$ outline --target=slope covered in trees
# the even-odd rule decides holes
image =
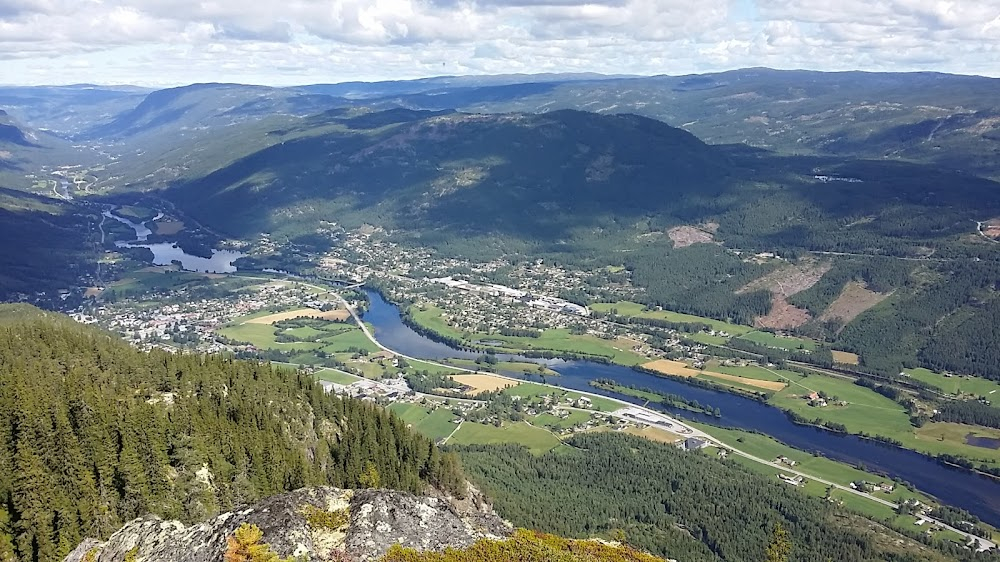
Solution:
[[[409,431],[399,419],[368,403],[328,395],[309,377],[261,363],[237,361],[220,356],[175,355],[157,351],[141,353],[106,333],[80,327],[62,316],[33,314],[27,307],[0,307],[0,560],[45,561],[60,560],[86,536],[107,536],[124,522],[147,512],[191,522],[264,496],[309,485],[362,486],[374,471],[381,486],[419,492],[429,483],[457,491],[462,478],[455,456],[440,454],[429,440]]]
[[[829,503],[808,496],[786,484],[754,474],[735,464],[719,462],[697,453],[685,453],[674,447],[620,434],[598,433],[577,435],[568,442],[579,450],[572,453],[535,456],[517,446],[469,446],[458,449],[469,476],[494,498],[498,512],[518,525],[574,538],[599,534],[613,537],[620,528],[628,543],[657,555],[684,560],[765,560],[776,528],[786,528],[792,540],[791,561],[911,560],[915,552],[890,548],[893,542],[853,528],[850,519]],[[934,559],[937,554],[923,547],[915,559]],[[958,555],[964,552],[959,548],[949,554]]]

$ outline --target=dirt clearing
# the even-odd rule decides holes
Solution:
[[[845,325],[865,311],[876,305],[892,294],[890,293],[878,293],[871,291],[861,282],[848,282],[839,296],[819,317],[819,321],[840,320]]]
[[[860,359],[858,355],[850,352],[832,350],[833,362],[838,363],[852,365],[859,365]]]
[[[700,243],[714,243],[714,237],[712,232],[699,228],[691,226],[678,226],[668,230],[667,235],[673,242],[675,248],[681,248]]]
[[[301,309],[273,314],[248,320],[244,323],[255,324],[273,324],[280,321],[298,318],[315,318],[327,320],[341,321],[349,318],[350,314],[347,310],[341,309],[326,311],[321,311],[313,309]]]
[[[457,382],[471,388],[464,393],[470,395],[475,395],[482,392],[502,390],[507,387],[518,386],[519,382],[492,375],[468,374],[463,375],[453,375],[451,378]]]
[[[662,359],[643,364],[642,367],[662,373],[676,376],[689,377],[697,377],[701,372],[682,362],[670,360],[662,360]]]
[[[779,391],[788,386],[784,383],[776,381],[769,381],[733,375],[705,371],[702,374],[715,378],[729,381],[745,385],[773,391]]]
[[[783,267],[751,282],[736,292],[741,293],[764,289],[772,292],[772,309],[768,314],[755,319],[755,326],[776,329],[793,329],[802,326],[812,318],[808,311],[794,306],[787,302],[787,297],[810,288],[818,282],[832,267],[829,262],[804,261]]]

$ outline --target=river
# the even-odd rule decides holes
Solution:
[[[571,389],[583,390],[641,404],[642,400],[589,386],[590,381],[601,378],[610,378],[626,385],[636,385],[682,396],[720,409],[723,417],[717,418],[654,404],[648,406],[691,420],[727,427],[755,430],[769,435],[793,447],[856,465],[861,464],[871,470],[907,481],[945,503],[967,510],[991,525],[1000,526],[1000,481],[960,469],[945,466],[916,452],[812,427],[793,424],[782,411],[763,403],[730,393],[699,388],[673,380],[637,372],[627,367],[583,361],[548,361],[549,368],[559,373],[559,377],[546,377],[545,382]],[[421,335],[402,323],[398,308],[387,302],[375,291],[367,291],[370,305],[363,318],[375,327],[375,335],[382,344],[407,355],[429,359],[443,359],[449,357],[473,358],[481,354],[459,351]],[[523,378],[539,380],[537,376],[519,375]],[[517,356],[506,356],[512,359],[524,359]]]

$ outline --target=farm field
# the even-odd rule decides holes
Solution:
[[[669,375],[694,378],[699,377],[713,380],[717,382],[730,383],[741,389],[750,390],[780,391],[787,385],[783,382],[779,382],[779,378],[762,369],[759,370],[768,376],[752,376],[748,377],[738,372],[726,372],[720,368],[712,367],[716,370],[705,370],[693,369],[687,364],[682,362],[669,360],[657,360],[641,365],[645,368]],[[732,370],[745,369],[749,372],[749,368],[728,368]]]
[[[460,339],[464,339],[464,333],[450,326],[443,318],[443,311],[439,308],[427,304],[423,309],[413,306],[409,309],[411,317],[416,323],[444,336]]]
[[[525,350],[535,350],[577,353],[608,357],[615,362],[624,365],[635,365],[648,360],[644,356],[631,352],[626,345],[618,342],[606,340],[590,335],[575,335],[570,333],[568,329],[551,329],[543,332],[539,338],[530,338],[496,335],[478,335],[476,339],[491,339],[507,342],[512,349]]]
[[[260,316],[245,321],[249,323],[262,324],[267,324],[271,325],[284,320],[289,320],[297,318],[317,318],[327,320],[345,320],[350,318],[350,313],[344,309],[339,309],[327,311],[321,311],[309,308],[305,308],[262,316]]]
[[[642,367],[648,369],[656,371],[665,374],[684,377],[696,377],[701,373],[699,370],[691,368],[687,363],[671,360],[661,359],[642,364]]]
[[[520,382],[492,375],[470,374],[452,375],[453,380],[459,383],[471,387],[464,393],[473,396],[482,392],[490,392],[510,387],[516,387]]]
[[[184,272],[166,268],[157,267],[155,268],[148,268],[130,273],[127,277],[115,282],[108,286],[108,290],[112,290],[118,295],[131,294],[140,294],[146,292],[156,292],[177,289],[189,285],[210,284],[214,285],[221,284],[231,285],[233,289],[250,284],[245,281],[230,282],[228,278],[221,280],[210,279],[203,273]]]
[[[627,301],[620,301],[615,303],[595,303],[589,307],[598,312],[609,312],[613,309],[617,310],[617,315],[665,320],[669,322],[684,323],[702,323],[708,325],[715,331],[723,331],[733,335],[740,335],[752,331],[752,327],[735,324],[698,316],[668,311],[646,311],[644,305]]]
[[[833,350],[831,352],[834,362],[849,365],[860,365],[860,357],[856,354],[848,352]]]
[[[569,412],[568,417],[562,418],[547,413],[538,415],[534,417],[532,424],[536,426],[546,427],[553,430],[558,430],[570,428],[577,425],[585,423],[591,418],[591,413],[574,410]]]
[[[356,325],[327,322],[309,326],[310,331],[299,332],[308,335],[309,339],[315,339],[324,333],[328,335],[315,341],[303,341],[281,342],[276,340],[275,327],[269,324],[248,321],[257,318],[265,317],[269,315],[256,315],[237,319],[219,331],[220,334],[237,341],[247,342],[261,349],[271,349],[285,351],[315,352],[321,350],[329,355],[359,349],[375,352],[380,350],[364,334]],[[293,329],[282,333],[295,337],[299,337]],[[312,360],[305,360],[306,364]]]
[[[1000,430],[996,429],[949,422],[931,422],[915,430],[916,437],[920,440],[936,442],[965,443],[966,438],[970,433],[974,436],[1000,440]],[[976,447],[972,450],[986,454],[999,451],[986,447]]]
[[[530,425],[524,422],[506,423],[500,428],[490,425],[469,422],[465,422],[457,432],[449,439],[449,444],[461,445],[470,444],[489,444],[512,443],[524,445],[534,454],[542,454],[556,448],[566,446],[554,435],[548,430]]]
[[[218,330],[221,335],[234,340],[248,343],[260,349],[274,349],[288,351],[313,351],[323,347],[323,343],[305,342],[296,342],[280,343],[275,340],[275,327],[265,324],[241,323]]]
[[[948,376],[923,368],[903,369],[910,377],[917,380],[936,387],[942,391],[951,394],[963,393],[986,397],[992,400],[1000,400],[1000,383],[979,377],[964,375],[956,375]]]
[[[743,386],[749,386],[757,389],[761,389],[774,392],[784,389],[787,385],[782,382],[763,380],[734,375],[707,371],[701,374],[703,378],[733,382]]]
[[[350,384],[360,379],[361,378],[338,370],[330,369],[324,369],[319,371],[315,374],[316,378],[322,380],[339,384]]]
[[[682,439],[680,435],[654,427],[648,427],[641,429],[635,427],[630,427],[623,432],[642,437],[651,441],[665,443],[674,443]]]
[[[495,364],[489,365],[482,363],[478,363],[474,360],[466,359],[449,358],[441,361],[444,363],[458,367],[475,370],[515,373],[524,373],[539,374],[547,376],[558,376],[557,372],[550,369],[541,364],[528,362],[504,361],[499,361]]]
[[[862,480],[876,484],[881,482],[892,483],[889,479],[874,473],[863,471],[849,465],[787,446],[767,436],[733,429],[725,429],[703,424],[694,424],[725,444],[732,446],[750,454],[772,462],[781,455],[797,463],[791,468],[847,487],[851,482]],[[892,492],[874,492],[874,496],[896,502],[915,497],[924,503],[934,503],[930,497],[920,493],[911,491],[897,484]],[[868,500],[863,500],[867,503],[875,503]],[[771,469],[777,471],[781,469]]]
[[[390,410],[397,414],[403,421],[412,426],[415,430],[429,438],[436,441],[450,435],[459,425],[453,422],[456,418],[449,408],[441,407],[431,410],[416,404],[396,403],[389,406]]]

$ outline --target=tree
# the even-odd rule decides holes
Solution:
[[[361,487],[366,488],[379,488],[381,483],[381,478],[378,470],[374,463],[370,460],[365,463],[364,472],[360,475],[358,480]]]
[[[766,562],[787,562],[792,549],[792,543],[788,531],[778,522],[773,532],[771,541],[766,550]]]
[[[255,525],[244,523],[227,539],[227,549],[224,555],[224,562],[280,562],[284,560],[272,551],[269,544],[260,542],[263,537],[263,532]]]

